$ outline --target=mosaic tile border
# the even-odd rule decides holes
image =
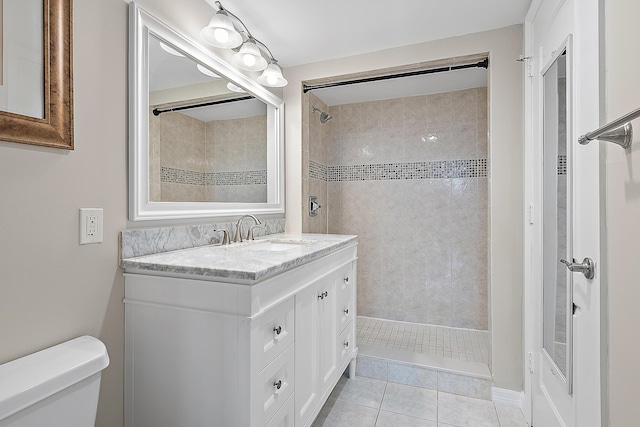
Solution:
[[[203,186],[226,185],[256,185],[267,184],[267,170],[262,170],[219,172],[199,172],[161,166],[161,182],[168,183],[186,184]]]
[[[319,180],[324,181],[328,181],[328,166],[309,160],[309,172],[310,178]]]
[[[479,178],[488,176],[488,159],[472,159],[470,160],[450,160],[423,162],[386,163],[376,164],[331,166],[327,167],[327,181],[333,182],[354,181],[383,180],[435,179],[460,178]]]

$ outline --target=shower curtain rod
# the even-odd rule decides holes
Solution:
[[[312,90],[342,86],[354,84],[393,79],[398,78],[438,73],[470,68],[483,68],[487,69],[489,65],[488,57],[476,63],[462,65],[452,66],[430,69],[414,71],[387,75],[365,78],[328,83],[323,84],[311,85],[303,84],[303,93],[306,93]]]
[[[160,110],[156,108],[152,111],[155,116],[159,116],[161,113],[178,111],[195,108],[209,106],[234,102],[239,101],[254,99],[254,96],[244,96],[244,97],[220,100],[197,104],[166,109]]]

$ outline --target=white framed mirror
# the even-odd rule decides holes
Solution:
[[[571,36],[559,48],[543,71],[543,189],[543,327],[543,353],[565,384],[568,395],[572,392],[573,311],[572,276],[568,269],[559,260],[572,258],[572,182],[571,175],[573,130],[572,111],[572,73]]]
[[[133,221],[228,217],[246,214],[284,214],[284,105],[282,100],[210,52],[197,42],[184,36],[132,2],[130,6],[130,65],[129,219]]]

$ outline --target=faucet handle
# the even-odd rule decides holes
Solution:
[[[253,226],[251,226],[248,230],[246,240],[254,240],[254,231],[252,231],[256,228],[261,228],[263,224],[257,224]]]
[[[218,232],[222,232],[223,234],[222,242],[221,244],[223,245],[227,245],[231,243],[231,242],[228,230],[224,229],[215,229],[212,231]]]

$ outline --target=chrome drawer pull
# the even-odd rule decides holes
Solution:
[[[344,347],[347,348],[349,347],[349,343],[347,340],[344,344]]]
[[[273,330],[276,336],[280,335],[282,331],[282,327],[280,326],[276,326],[278,327],[274,327]]]
[[[347,315],[349,314],[349,310],[347,307],[344,311],[344,314]]]
[[[344,278],[344,282],[347,283],[349,282],[349,277],[348,276]]]
[[[277,382],[274,382],[274,387],[277,389],[275,390],[280,390],[282,386],[282,380],[278,380]]]

